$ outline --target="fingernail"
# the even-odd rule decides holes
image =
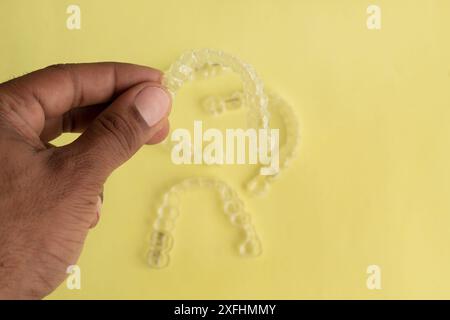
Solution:
[[[162,89],[158,87],[148,87],[139,92],[135,100],[135,105],[142,117],[150,127],[154,125],[160,121],[168,112],[170,105],[170,98],[168,94]]]

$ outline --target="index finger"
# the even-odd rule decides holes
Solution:
[[[0,92],[7,95],[12,91],[24,101],[25,107],[29,109],[33,106],[42,108],[46,118],[60,116],[72,108],[104,103],[129,88],[141,82],[161,82],[162,72],[152,68],[132,64],[111,62],[102,62],[100,63],[64,64],[51,66],[12,80],[0,86]]]

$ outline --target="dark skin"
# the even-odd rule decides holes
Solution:
[[[149,123],[136,106],[137,96],[147,88],[161,88],[162,73],[157,70],[137,65],[114,63],[94,63],[92,64],[62,65],[45,68],[0,85],[0,299],[41,299],[56,289],[66,277],[67,266],[76,264],[82,250],[86,235],[99,219],[101,195],[105,181],[111,173],[126,161],[145,144],[159,143],[165,138],[169,130],[168,117],[170,110],[170,97],[166,113],[154,123]],[[64,132],[81,132],[80,137],[71,144],[61,147],[54,147],[49,142]]]

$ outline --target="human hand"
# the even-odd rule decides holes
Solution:
[[[135,153],[142,145],[158,143],[166,137],[169,126],[167,118],[171,107],[170,97],[161,87],[162,72],[153,69],[135,65],[116,63],[94,63],[92,64],[62,65],[52,66],[10,81],[0,85],[0,299],[26,299],[43,298],[54,290],[65,278],[67,266],[77,263],[88,230],[98,222],[103,186],[108,176]],[[47,142],[64,132],[83,132],[74,142],[62,147],[54,147]]]

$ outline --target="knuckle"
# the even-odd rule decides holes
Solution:
[[[73,87],[73,95],[72,102],[73,100],[72,106],[79,106],[84,105],[84,100],[81,88],[82,88],[82,83],[77,72],[75,72],[73,68],[75,66],[72,64],[54,64],[45,68],[47,71],[61,73],[63,78],[70,82]]]
[[[72,74],[72,66],[71,64],[59,63],[57,64],[53,64],[46,67],[45,70],[47,70],[51,72],[59,72],[63,73]]]
[[[12,87],[8,92],[0,92],[0,118],[8,120],[12,119],[18,115],[18,109],[26,106],[25,98],[20,95],[15,93],[15,91]]]
[[[122,155],[126,157],[134,152],[137,146],[138,142],[138,134],[135,128],[121,115],[119,113],[109,112],[98,118],[97,124],[99,128],[105,135],[108,139],[112,139],[112,141],[106,141],[107,144],[112,142],[114,147],[118,147],[117,151],[123,153]]]
[[[67,68],[67,64],[61,63],[57,63],[59,64],[53,64],[46,67],[47,70],[65,70]]]

